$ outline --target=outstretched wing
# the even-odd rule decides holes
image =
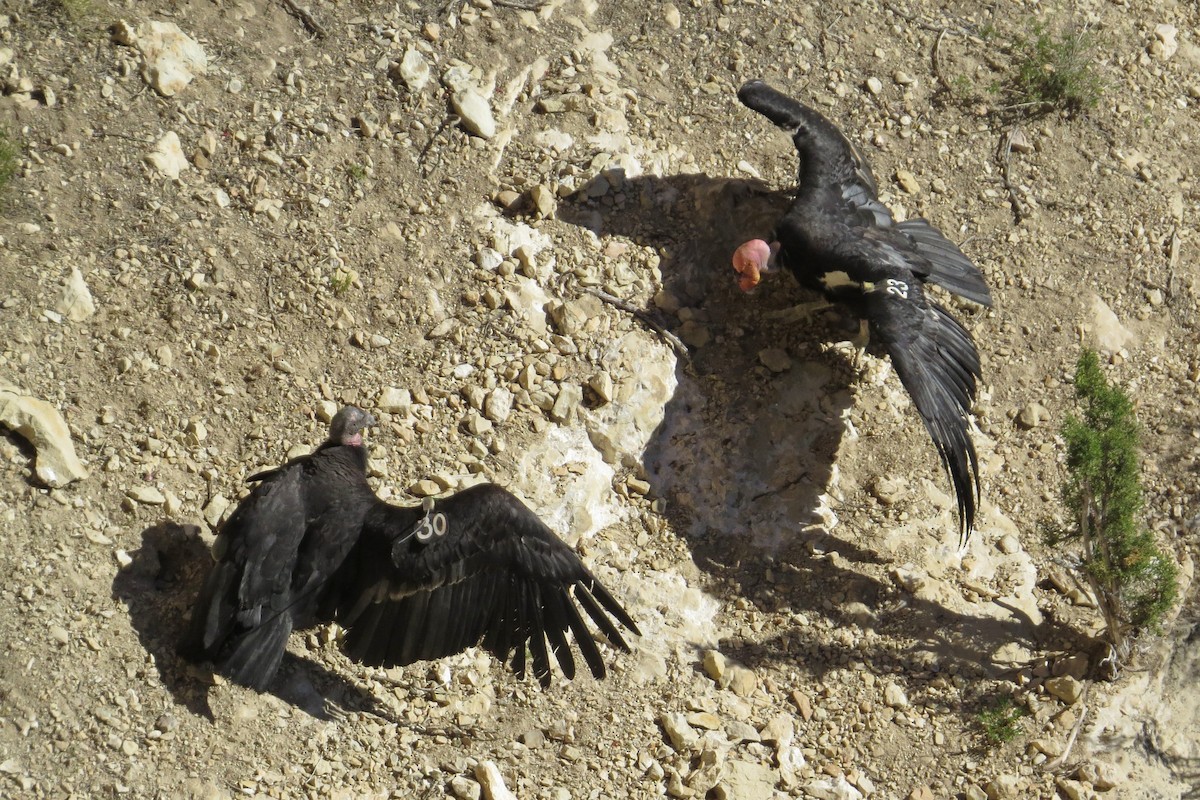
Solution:
[[[818,112],[759,80],[751,80],[738,89],[738,98],[748,108],[764,116],[775,125],[792,136],[796,148],[801,157],[800,176],[803,183],[807,176],[805,158],[820,158],[822,177],[844,183],[853,189],[847,199],[860,202],[877,201],[878,188],[870,166],[857,147],[831,122]]]
[[[579,607],[616,648],[630,650],[613,620],[634,633],[640,633],[632,618],[580,561],[576,554],[518,499],[500,487],[484,483],[435,503],[432,509],[394,507],[380,502],[368,516],[363,534],[347,560],[343,574],[335,577],[330,615],[347,629],[345,647],[350,657],[371,665],[393,666],[446,656],[481,643],[523,677],[530,657],[534,674],[545,687],[551,680],[550,653],[568,679],[575,675],[574,657],[566,636],[569,631],[594,677],[606,675],[604,662]]]
[[[927,300],[923,295],[918,281],[893,279],[865,294],[866,317],[871,325],[872,334],[887,350],[903,385],[910,395],[934,443],[955,490],[960,524],[960,537],[965,541],[973,527],[980,491],[977,456],[969,431],[967,415],[973,402],[981,372],[978,353],[969,333],[940,306]]]
[[[902,236],[918,257],[909,259],[915,273],[959,296],[988,307],[992,306],[992,296],[979,270],[958,247],[924,219],[918,218],[895,224],[893,231]]]

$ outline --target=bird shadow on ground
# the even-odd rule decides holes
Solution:
[[[966,615],[900,590],[886,575],[892,560],[832,533],[831,500],[823,495],[835,474],[835,461],[845,427],[841,417],[854,403],[851,388],[855,375],[846,347],[829,347],[857,331],[857,322],[835,310],[804,324],[766,319],[763,313],[814,298],[790,279],[778,278],[751,298],[736,289],[730,255],[744,240],[766,237],[792,198],[753,180],[716,178],[700,174],[629,178],[612,169],[560,202],[557,217],[601,236],[622,235],[659,252],[666,310],[686,309],[671,316],[650,308],[648,315],[690,343],[691,364],[680,358],[675,370],[679,385],[645,451],[644,462],[654,495],[665,499],[672,528],[687,542],[695,565],[711,579],[708,588],[730,603],[744,597],[764,611],[802,613],[836,629],[853,625],[916,640],[910,654],[849,644],[833,651],[818,648],[810,631],[798,626],[758,645],[740,637],[724,641],[721,650],[751,667],[784,660],[818,676],[854,659],[878,662],[879,669],[916,677],[928,676],[931,663],[980,669],[991,653],[1007,642],[1079,642],[1077,632],[1051,620],[1038,624],[1010,608],[1004,619]],[[786,349],[788,366],[781,371],[769,370],[765,351]]]
[[[177,653],[177,646],[187,627],[190,613],[212,559],[197,527],[165,521],[143,530],[141,547],[130,554],[131,562],[119,571],[113,582],[113,595],[125,604],[139,641],[154,658],[159,677],[176,702],[197,715],[213,720],[215,716],[208,697],[213,681],[207,667],[190,664]],[[396,722],[370,693],[338,674],[289,652],[268,693],[317,719],[329,719],[340,713],[362,711]]]

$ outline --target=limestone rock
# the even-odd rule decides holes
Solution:
[[[488,419],[497,423],[503,423],[508,419],[511,413],[514,398],[512,392],[501,386],[494,389],[487,395],[483,405],[483,412]]]
[[[53,489],[88,476],[88,471],[76,455],[68,426],[59,412],[50,404],[26,394],[17,387],[0,381],[0,424],[15,432],[27,440],[36,451],[35,473],[39,481]]]
[[[459,800],[478,800],[481,796],[482,788],[479,783],[465,776],[459,775],[451,779],[450,784],[450,792]]]
[[[1154,27],[1154,38],[1148,49],[1150,54],[1163,61],[1169,60],[1179,49],[1177,38],[1177,27],[1168,23],[1160,23]]]
[[[611,501],[614,470],[602,459],[579,428],[556,425],[547,428],[544,435],[525,451],[515,472],[514,488],[524,495],[549,527],[572,544],[619,520],[621,510]],[[569,467],[568,471],[555,481],[546,481],[545,476],[560,472],[563,466]]]
[[[838,775],[835,779],[823,778],[810,782],[803,787],[806,797],[818,798],[820,800],[860,800],[864,797],[860,790],[848,782],[844,776]]]
[[[782,348],[766,348],[758,353],[759,361],[773,373],[780,373],[788,370],[791,366],[791,360],[786,350]]]
[[[1047,679],[1045,683],[1046,691],[1053,696],[1058,698],[1068,705],[1073,705],[1079,700],[1083,690],[1083,683],[1070,675],[1062,675]]]
[[[724,679],[728,666],[725,658],[718,650],[709,650],[704,653],[703,660],[703,667],[707,675],[715,681],[719,683]]]
[[[1116,352],[1135,342],[1136,338],[1134,333],[1123,325],[1115,313],[1098,295],[1094,295],[1091,304],[1092,326],[1092,338],[1099,349],[1108,352]]]
[[[496,133],[496,123],[487,100],[476,89],[468,87],[464,90],[452,93],[451,98],[452,106],[461,119],[464,128],[469,132],[486,139],[494,137]]]
[[[537,282],[529,278],[521,276],[515,276],[513,280],[517,287],[505,291],[504,297],[508,305],[513,311],[530,330],[536,333],[545,333],[547,329],[547,323],[546,314],[544,309],[550,298]]]
[[[427,84],[431,76],[431,72],[428,62],[420,51],[413,47],[409,47],[395,69],[395,73],[405,84],[410,92],[420,92]]]
[[[1050,420],[1050,411],[1043,405],[1036,402],[1032,402],[1024,406],[1018,414],[1017,419],[1020,426],[1025,429],[1031,429],[1039,427],[1043,425]]]
[[[1025,796],[1022,790],[1021,781],[1018,776],[1010,774],[1002,774],[987,783],[984,789],[989,800],[1016,800]]]
[[[382,412],[396,414],[407,414],[411,409],[413,401],[410,390],[393,387],[385,387],[376,402],[376,408]]]
[[[143,79],[163,96],[172,96],[183,90],[197,75],[204,75],[207,71],[207,57],[202,47],[175,24],[153,21],[134,27],[122,20],[114,27],[113,38],[119,43],[137,48],[142,57],[141,71]]]
[[[894,683],[888,683],[884,690],[884,702],[889,708],[901,709],[909,707],[909,701],[902,687]]]
[[[741,800],[745,798],[770,798],[774,796],[777,777],[773,770],[762,764],[739,760],[731,760],[722,765],[722,776],[714,791],[715,797],[730,800]]]
[[[582,388],[576,384],[564,384],[558,394],[550,411],[551,418],[557,422],[566,423],[574,418],[583,399]]]
[[[183,152],[178,135],[173,131],[168,131],[156,144],[153,150],[144,159],[163,176],[172,180],[177,179],[182,171],[188,168],[189,164]]]
[[[611,344],[602,356],[608,382],[592,380],[589,385],[603,398],[606,393],[610,401],[586,414],[585,424],[592,444],[607,463],[635,467],[640,467],[642,454],[664,417],[666,406],[675,392],[678,382],[675,372],[676,361],[672,351],[651,339],[643,332],[634,332]]]
[[[78,268],[73,268],[63,292],[55,310],[72,322],[79,322],[93,315],[96,310],[95,303],[82,274]]]
[[[687,721],[684,715],[679,713],[664,713],[660,718],[660,722],[673,748],[678,752],[685,754],[690,753],[698,745],[700,737]]]
[[[530,199],[534,208],[541,217],[545,218],[549,218],[553,217],[557,209],[557,198],[551,189],[544,184],[536,184],[530,191]]]
[[[902,190],[911,195],[916,195],[921,193],[921,187],[915,175],[910,171],[903,169],[896,170],[896,180]]]
[[[502,775],[497,765],[491,761],[481,761],[475,768],[475,777],[482,788],[483,796],[488,800],[516,800],[516,797],[506,786]]]
[[[230,501],[221,494],[215,494],[204,507],[202,512],[204,520],[209,524],[210,528],[217,528],[223,516],[230,505]]]
[[[128,495],[137,502],[146,505],[162,505],[167,501],[162,492],[155,487],[151,486],[138,486],[129,490]]]
[[[455,65],[446,71],[443,77],[444,84],[449,88],[451,106],[462,121],[462,125],[468,132],[489,140],[496,135],[497,129],[496,122],[491,108],[483,89],[473,77],[471,69],[465,65]]]

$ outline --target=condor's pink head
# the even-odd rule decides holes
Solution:
[[[775,268],[773,262],[779,247],[778,243],[770,245],[762,239],[754,239],[744,243],[735,250],[732,259],[733,269],[739,274],[738,283],[743,292],[749,292],[756,288],[762,279],[763,275],[770,272]]]

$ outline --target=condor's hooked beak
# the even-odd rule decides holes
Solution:
[[[733,255],[732,262],[733,267],[739,276],[738,280],[739,286],[744,292],[750,292],[761,282],[762,276],[774,270],[774,261],[779,247],[778,243],[768,245],[763,239],[755,239],[746,242],[737,248]]]

